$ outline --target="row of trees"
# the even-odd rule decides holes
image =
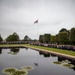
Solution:
[[[20,37],[19,36],[15,31],[14,33],[10,35],[5,39],[7,42],[14,41],[20,41]],[[28,38],[30,37],[26,35],[22,41],[28,41],[32,39]],[[0,34],[0,42],[4,41],[3,40],[3,39]]]
[[[1,43],[3,40],[0,34],[0,39]]]
[[[46,34],[42,35],[39,36],[39,41],[42,43],[52,43],[65,44],[74,44],[75,46],[75,28],[71,28],[71,30],[68,30],[64,28],[62,28],[57,35]]]
[[[48,34],[40,35],[39,37],[39,41],[42,43],[52,43],[65,44],[74,44],[75,46],[75,28],[71,28],[71,30],[68,30],[64,28],[62,28],[59,32],[58,34],[54,35]],[[14,32],[14,33],[10,35],[5,39],[7,42],[14,41],[20,41],[19,35],[18,34]],[[30,40],[29,36],[26,35],[22,41],[31,41],[31,38]],[[3,39],[0,34],[0,42],[4,40]]]

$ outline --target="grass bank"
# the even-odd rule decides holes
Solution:
[[[15,47],[24,46],[24,44],[0,44],[0,47],[13,47],[14,46]]]
[[[44,50],[56,52],[69,55],[74,56],[75,56],[75,52],[73,51],[64,50],[55,48],[51,48],[47,47],[38,46],[26,44],[23,46],[34,48],[43,49]]]
[[[68,55],[75,56],[75,52],[73,51],[64,50],[60,49],[52,48],[39,46],[32,45],[26,44],[1,44],[0,47],[14,47],[12,46],[16,47],[20,47],[19,46],[32,48],[36,49],[37,47],[38,51],[40,49],[47,51],[50,51],[60,53]]]

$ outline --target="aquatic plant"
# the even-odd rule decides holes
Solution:
[[[62,63],[72,63],[68,60],[62,60]]]
[[[23,66],[22,69],[25,70],[29,71],[30,70],[35,69],[33,67],[29,66]]]
[[[62,64],[61,65],[69,68],[73,68],[75,66],[72,64],[70,64],[71,62],[67,60],[63,60],[65,61],[57,61],[52,63],[56,64],[60,64],[58,65]]]
[[[29,70],[32,70],[34,68],[30,66],[25,67],[27,66],[25,66],[21,68],[23,69],[21,70],[19,70],[15,68],[6,68],[2,71],[4,74],[13,75],[27,75]]]
[[[73,68],[75,66],[72,64],[64,64],[62,65],[69,68]]]
[[[3,73],[8,74],[9,74],[9,75],[14,73],[18,70],[16,68],[7,68],[3,70]]]
[[[55,64],[62,64],[62,62],[56,61],[57,62],[52,62]]]
[[[19,70],[15,72],[14,71],[13,75],[27,75],[29,73],[27,71]]]

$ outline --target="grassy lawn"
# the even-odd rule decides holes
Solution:
[[[69,55],[75,56],[75,52],[73,51],[64,50],[60,49],[52,48],[39,46],[32,45],[26,44],[25,46],[36,48],[46,50],[56,52]]]
[[[36,48],[46,50],[56,52],[69,55],[75,56],[75,52],[73,51],[64,50],[60,49],[52,48],[39,46],[32,45],[26,44],[6,44],[2,45],[1,43],[0,47],[11,47],[15,46],[13,47],[24,46],[22,47],[26,46],[24,47]]]
[[[14,47],[25,46],[22,44],[0,44],[0,47],[13,47],[14,45]]]

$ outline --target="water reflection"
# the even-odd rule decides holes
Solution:
[[[55,54],[51,54],[52,57],[56,57],[56,55]]]
[[[57,64],[59,64],[60,66],[60,64],[65,67],[75,70],[75,60],[70,60],[64,57],[58,56],[58,60],[52,63]]]
[[[5,49],[3,48],[1,52],[3,53],[0,55],[0,75],[6,75],[2,73],[2,70],[7,68],[14,67],[12,68],[17,68],[19,70],[27,69],[28,71],[28,75],[75,75],[75,61],[74,60],[70,60],[60,56],[57,56],[53,54],[43,51],[38,51],[38,52],[34,50],[29,48],[29,49],[26,50],[25,48],[15,48],[17,49],[11,48]],[[16,53],[15,52],[16,49],[17,55],[15,53],[14,57],[12,54],[8,54],[8,52]],[[33,66],[34,68],[34,70],[30,71],[29,72],[29,68],[30,70],[32,69],[28,66]],[[59,64],[52,63],[55,62],[61,62],[59,66]],[[70,68],[66,66],[68,66],[73,66]],[[67,65],[63,66],[63,64],[67,64]],[[73,64],[72,65],[68,65],[69,62],[69,64]]]
[[[14,55],[19,53],[20,49],[19,47],[12,47],[14,48],[10,48],[10,52],[7,53],[10,54]],[[28,48],[27,47],[22,47],[26,49],[24,50],[28,50]]]
[[[2,48],[0,48],[0,54],[2,54]]]
[[[28,51],[28,47],[24,47],[26,51],[27,49]]]
[[[13,55],[18,53],[19,52],[19,48],[10,48],[10,52],[8,52],[8,54],[12,54]]]
[[[47,52],[41,51],[39,51],[39,54],[45,56],[43,57],[48,57],[53,56],[51,57],[56,57],[56,55],[55,54],[51,54]]]
[[[45,57],[50,57],[50,53],[45,52],[41,51],[39,51],[39,54],[44,56]]]
[[[57,57],[57,61],[52,62],[55,64],[63,65],[61,66],[67,67],[71,69],[75,70],[75,60],[68,59],[64,57],[58,56],[54,55],[56,54],[47,53],[49,52],[39,51],[39,55],[42,55],[46,58],[51,56],[52,57]],[[39,64],[35,63],[36,66]]]
[[[66,60],[66,58],[58,56],[58,61],[63,62],[61,61]]]
[[[0,50],[0,54],[2,54],[2,49],[10,49],[10,53],[9,51],[8,54],[12,54],[13,55],[18,54],[20,50],[20,47],[1,47]],[[28,49],[27,47],[21,47],[21,48],[25,48],[25,50],[29,50]]]

